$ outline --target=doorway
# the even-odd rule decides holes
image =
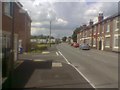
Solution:
[[[102,48],[102,41],[100,39],[99,44],[99,50],[103,49]]]

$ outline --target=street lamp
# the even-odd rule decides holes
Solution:
[[[50,22],[50,26],[49,37],[49,42],[51,48],[51,24],[53,20],[54,22],[56,18],[55,18],[53,13],[54,13],[51,9],[48,14],[48,18]]]
[[[52,23],[50,14],[48,14],[48,18],[50,21],[49,33],[49,44],[51,48],[51,21]]]
[[[50,48],[51,46],[51,19],[50,21],[50,33],[49,38]]]

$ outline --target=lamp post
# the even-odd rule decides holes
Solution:
[[[50,21],[50,31],[49,40],[50,48],[51,46],[51,19]]]
[[[49,31],[49,44],[51,48],[51,16],[52,15],[48,14],[49,24],[50,24]]]
[[[55,19],[52,14],[53,11],[50,11],[48,14],[48,18],[50,23],[50,27],[49,36],[49,42],[51,48],[51,25],[52,21],[55,21]]]

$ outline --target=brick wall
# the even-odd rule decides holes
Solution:
[[[2,1],[2,30],[10,32],[12,31],[12,17],[5,15],[4,10],[4,3]]]
[[[31,25],[31,21],[26,11],[24,12],[20,12],[21,8],[17,5],[15,7],[15,33],[18,33],[19,37],[19,40],[22,40],[22,43],[23,51],[27,52],[29,50],[30,46],[30,33]]]
[[[20,11],[22,7],[22,5],[18,3],[14,3],[14,33],[17,34],[18,34],[18,39],[21,40],[22,40],[22,44],[24,51],[28,51],[30,47],[30,34],[31,24],[31,20],[28,14],[26,13],[28,12],[23,13],[25,12],[21,13]],[[2,18],[2,30],[5,31],[10,32],[11,34],[12,30],[12,17],[10,16],[5,15],[4,10],[4,5],[3,3],[2,10],[3,13]]]

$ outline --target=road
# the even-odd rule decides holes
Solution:
[[[58,51],[60,51],[65,59],[66,59],[66,63],[70,63],[76,67],[84,76],[84,77],[88,79],[92,85],[94,85],[95,88],[118,88],[118,55],[117,53],[101,51],[95,50],[93,49],[85,51],[84,50],[80,50],[77,48],[75,48],[65,43],[63,43],[57,46]]]

